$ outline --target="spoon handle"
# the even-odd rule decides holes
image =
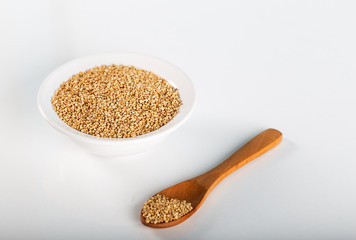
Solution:
[[[262,132],[253,138],[220,164],[214,168],[207,172],[191,180],[198,183],[206,188],[209,192],[219,183],[226,177],[230,174],[271,149],[276,146],[281,142],[282,138],[282,133],[275,129],[270,128]]]

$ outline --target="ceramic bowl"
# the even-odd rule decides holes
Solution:
[[[141,153],[150,149],[162,141],[171,133],[179,128],[190,116],[193,110],[195,103],[195,93],[193,85],[191,81],[187,75],[175,66],[164,60],[154,57],[142,54],[134,53],[110,53],[106,54],[94,55],[72,60],[57,68],[46,77],[39,90],[37,98],[39,110],[48,123],[56,129],[66,135],[79,145],[86,151],[95,155],[113,157],[125,157],[135,155]],[[51,98],[62,82],[66,81],[73,75],[82,71],[105,64],[108,65],[113,64],[134,65],[132,66],[150,71],[165,79],[172,85],[178,89],[182,103],[179,113],[170,121],[165,125],[155,131],[132,138],[123,138],[119,139],[98,137],[83,133],[72,128],[62,121],[52,107]]]

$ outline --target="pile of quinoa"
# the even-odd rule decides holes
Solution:
[[[99,137],[112,138],[127,138],[134,137],[157,130],[174,118],[182,104],[178,90],[171,85],[164,79],[151,72],[131,66],[119,65],[107,65],[97,66],[84,72],[73,75],[68,81],[62,83],[52,98],[52,102],[53,108],[61,119],[71,127],[81,132]]]
[[[141,211],[142,215],[144,218],[146,223],[151,223],[155,224],[162,223],[167,223],[178,219],[190,212],[193,208],[191,204],[185,200],[181,200],[173,198],[168,197],[160,194],[156,194],[156,195],[147,200],[144,205]]]

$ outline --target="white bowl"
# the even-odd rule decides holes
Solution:
[[[87,151],[95,155],[106,156],[125,157],[141,153],[148,150],[161,141],[170,133],[174,131],[186,121],[192,113],[195,103],[195,93],[193,85],[191,81],[185,73],[173,65],[161,59],[143,54],[131,53],[110,53],[88,56],[70,61],[59,67],[48,75],[40,87],[37,98],[39,110],[44,118],[55,128],[69,137]],[[82,71],[105,64],[108,65],[113,64],[134,65],[132,66],[150,71],[165,79],[172,85],[178,89],[182,103],[179,113],[170,121],[165,125],[158,129],[152,132],[132,138],[120,138],[122,139],[97,137],[83,133],[72,128],[62,121],[52,107],[51,98],[62,82],[66,81],[73,75]]]

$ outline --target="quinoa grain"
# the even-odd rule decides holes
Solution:
[[[163,196],[165,195],[156,194],[156,195],[147,200],[144,205],[142,209],[142,215],[145,219],[146,223],[151,223],[156,224],[165,222],[166,223],[176,220],[182,217],[191,211],[193,208],[190,203],[185,200],[180,200]]]
[[[117,65],[102,65],[74,75],[67,81],[62,83],[52,98],[52,104],[53,108],[61,119],[71,127],[84,133],[100,137],[111,138],[124,138],[135,137],[158,129],[170,121],[179,112],[179,108],[182,104],[178,90],[172,86],[165,80],[151,72],[131,66]]]

